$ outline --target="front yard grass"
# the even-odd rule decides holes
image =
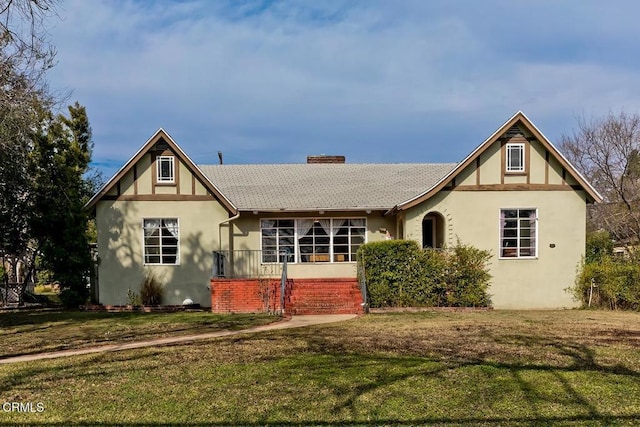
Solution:
[[[146,313],[134,312],[121,313],[62,311],[40,311],[22,312],[0,312],[0,358],[28,354],[134,341],[173,336],[212,332],[223,330],[233,330],[244,329],[280,320],[280,317],[264,315],[224,315],[205,312]]]
[[[640,421],[640,314],[627,312],[577,311],[497,311],[466,313],[421,313],[368,315],[343,323],[226,337],[176,346],[144,349],[0,366],[0,395],[5,402],[42,402],[43,413],[0,412],[0,423],[46,422],[63,424],[120,423],[159,423],[222,425],[452,425],[637,425]]]

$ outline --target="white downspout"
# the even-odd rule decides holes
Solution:
[[[222,249],[221,230],[223,224],[226,224],[231,222],[239,218],[240,216],[240,212],[238,211],[239,212],[235,215],[219,223],[219,248],[220,252]]]

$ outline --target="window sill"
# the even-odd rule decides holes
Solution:
[[[527,171],[505,171],[505,176],[525,176],[527,175]]]
[[[166,181],[168,182],[156,182],[155,186],[163,186],[170,187],[174,187],[178,184],[175,182],[170,182]]]
[[[540,259],[536,256],[532,256],[534,257],[500,257],[497,259],[502,260],[536,260]]]
[[[314,262],[287,262],[287,265],[334,265],[353,264],[357,264],[357,261],[343,261],[337,262],[321,261],[318,261]],[[279,262],[277,263],[273,262],[262,262],[261,265],[280,265],[283,263]]]
[[[157,266],[174,267],[178,267],[181,265],[179,264],[172,264],[154,263],[143,263],[143,266],[151,266],[149,267]]]

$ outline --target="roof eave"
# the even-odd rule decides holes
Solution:
[[[358,207],[336,208],[335,207],[329,208],[319,208],[321,207],[308,208],[258,208],[260,207],[252,208],[243,207],[245,208],[238,208],[238,212],[256,212],[273,213],[284,212],[288,213],[303,212],[307,213],[310,212],[351,212],[382,211],[386,211],[390,209],[389,207]]]

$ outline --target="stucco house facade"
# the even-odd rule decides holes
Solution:
[[[576,305],[566,289],[574,283],[576,269],[585,251],[586,204],[601,201],[600,195],[522,112],[516,113],[459,163],[351,164],[336,156],[310,157],[307,163],[268,165],[196,165],[165,131],[160,128],[86,205],[95,210],[97,219],[99,268],[99,301],[104,304],[126,304],[127,290],[137,291],[145,274],[153,273],[165,287],[164,303],[179,304],[187,298],[218,311],[247,311],[233,304],[235,287],[242,286],[239,282],[226,282],[227,306],[217,306],[214,288],[227,279],[277,277],[286,256],[288,275],[295,289],[296,281],[312,280],[314,289],[340,282],[356,281],[356,251],[362,243],[393,238],[417,240],[423,247],[448,247],[458,240],[492,252],[490,293],[495,308],[558,308]]]

